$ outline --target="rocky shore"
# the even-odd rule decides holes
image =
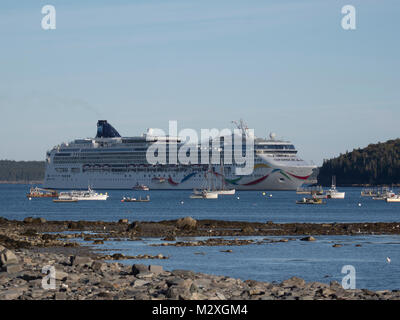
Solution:
[[[228,277],[203,274],[184,270],[165,271],[161,266],[137,264],[129,266],[117,262],[107,263],[94,256],[88,256],[86,252],[74,249],[56,248],[26,249],[10,250],[0,246],[1,255],[0,262],[2,271],[0,273],[0,300],[14,299],[25,300],[52,299],[64,300],[68,299],[111,300],[117,299],[156,300],[280,300],[349,300],[358,299],[377,300],[400,299],[400,291],[344,290],[339,283],[334,281],[329,284],[314,282],[307,283],[302,279],[294,277],[279,283],[268,283],[249,280],[245,281]],[[51,283],[50,274],[43,274],[43,267],[50,271],[49,267],[54,267],[54,287],[50,287]]]
[[[156,222],[132,222],[121,220],[117,222],[61,221],[47,221],[41,218],[27,218],[23,221],[7,220],[0,217],[0,300],[5,299],[36,300],[41,299],[99,299],[174,300],[178,299],[199,300],[320,300],[338,300],[368,299],[379,300],[400,299],[400,291],[345,290],[339,283],[333,281],[329,284],[314,282],[307,283],[302,279],[294,277],[280,283],[269,283],[250,280],[244,281],[228,277],[195,273],[191,271],[179,270],[166,271],[156,263],[157,259],[169,259],[162,255],[143,255],[128,257],[121,254],[106,255],[98,253],[86,247],[81,247],[76,240],[80,239],[100,245],[109,240],[129,240],[136,241],[146,237],[158,237],[166,241],[164,245],[195,246],[222,245],[249,245],[258,243],[248,239],[227,240],[215,238],[215,236],[242,236],[255,235],[302,236],[301,241],[315,241],[315,235],[353,234],[399,234],[400,230],[399,224],[395,223],[325,224],[286,224],[237,222],[204,220],[200,222],[188,217],[180,220]],[[149,265],[125,265],[117,261],[122,259],[148,259],[152,261]],[[200,241],[176,241],[176,237],[187,237],[208,236],[208,240]],[[279,240],[263,239],[272,242],[286,242],[291,240],[290,236]],[[55,271],[53,281],[51,277],[51,270]],[[54,282],[54,287],[48,288]]]
[[[400,234],[400,222],[353,223],[286,223],[280,224],[267,221],[263,223],[259,222],[226,221],[218,220],[195,220],[189,217],[176,220],[153,222],[128,221],[128,219],[122,219],[115,222],[93,221],[47,221],[43,218],[26,217],[23,221],[15,220],[9,220],[0,217],[0,233],[5,230],[33,237],[39,235],[46,240],[65,238],[70,237],[63,232],[67,231],[82,232],[82,237],[85,232],[95,233],[84,237],[95,239],[123,238],[138,239],[142,237],[158,237],[168,239],[174,239],[178,237],[193,237],[204,236],[208,237],[223,236],[269,236],[346,235],[361,235]],[[60,233],[49,235],[43,236],[46,233]]]

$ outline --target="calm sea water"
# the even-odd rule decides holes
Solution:
[[[266,192],[265,196],[259,191],[237,192],[236,196],[226,196],[216,200],[189,199],[190,191],[162,191],[134,192],[124,190],[108,191],[110,198],[106,201],[92,201],[73,203],[54,203],[49,199],[26,199],[29,185],[10,185],[2,184],[0,188],[0,216],[10,219],[22,220],[26,217],[43,217],[49,220],[92,220],[115,221],[126,217],[130,220],[155,221],[191,216],[197,219],[214,219],[263,222],[272,221],[277,223],[298,222],[324,223],[335,222],[387,222],[400,221],[400,204],[393,204],[360,197],[361,188],[338,188],[346,192],[346,200],[329,200],[325,206],[308,206],[296,205],[295,201],[303,197],[292,192]],[[328,282],[335,279],[340,282],[343,276],[341,272],[343,265],[353,265],[356,269],[357,288],[382,289],[400,289],[400,236],[318,236],[316,242],[290,241],[286,243],[278,243],[232,247],[233,253],[221,253],[229,247],[152,247],[148,244],[157,243],[161,239],[147,239],[143,241],[108,241],[97,248],[132,255],[162,253],[171,259],[153,261],[153,263],[164,265],[166,269],[188,269],[200,272],[231,276],[243,279],[252,279],[264,281],[281,281],[295,275],[310,281]],[[139,196],[151,195],[151,203],[120,203],[121,197],[134,195]],[[125,263],[149,263],[148,259],[140,261],[136,260]],[[333,243],[344,244],[339,248],[332,248]],[[390,257],[392,261],[389,265],[386,261],[386,257]]]
[[[191,191],[140,191],[118,190],[108,191],[110,198],[106,201],[83,201],[76,203],[54,203],[49,199],[34,199],[30,201],[25,197],[29,189],[29,185],[16,185],[0,184],[0,213],[4,218],[21,220],[28,216],[37,217],[43,217],[49,220],[92,220],[115,221],[122,218],[127,218],[131,220],[156,221],[174,219],[186,216],[191,216],[196,219],[214,219],[263,222],[270,221],[283,223],[290,222],[312,222],[316,223],[343,222],[385,222],[400,221],[400,204],[393,203],[389,204],[383,201],[377,201],[360,196],[361,188],[338,188],[346,192],[346,200],[329,200],[327,204],[319,206],[296,205],[295,201],[303,197],[294,192],[284,191],[266,192],[265,196],[259,191],[238,191],[235,196],[222,196],[217,200],[189,199]],[[148,203],[123,203],[119,200],[124,196],[144,196],[149,194],[152,200]]]

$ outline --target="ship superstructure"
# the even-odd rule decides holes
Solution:
[[[46,168],[44,186],[48,188],[61,189],[85,189],[89,185],[96,189],[130,189],[136,185],[145,185],[153,189],[187,189],[202,188],[207,178],[207,172],[211,171],[217,181],[223,179],[227,187],[239,190],[295,190],[304,183],[311,174],[315,166],[306,162],[298,157],[294,145],[287,141],[277,139],[273,133],[268,139],[254,137],[254,165],[251,175],[237,175],[237,168],[243,166],[235,163],[234,159],[224,159],[225,138],[220,137],[219,146],[221,160],[212,165],[191,163],[185,164],[169,162],[169,147],[173,144],[179,147],[183,143],[179,137],[155,135],[153,129],[148,129],[146,133],[141,136],[133,137],[122,137],[114,127],[105,120],[99,120],[97,126],[97,134],[95,138],[78,139],[71,142],[61,144],[46,153]],[[165,144],[166,162],[153,164],[149,163],[146,156],[148,148],[155,143]],[[199,157],[204,150],[204,144],[196,146]],[[214,145],[210,140],[210,147],[206,150],[211,154]],[[247,134],[242,122],[238,127],[242,129],[243,135]],[[224,163],[221,171],[220,163]]]

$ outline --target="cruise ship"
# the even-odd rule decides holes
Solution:
[[[46,165],[44,187],[55,189],[85,189],[89,186],[96,189],[131,189],[136,185],[145,185],[152,189],[179,190],[203,188],[209,179],[210,172],[214,179],[216,184],[221,181],[227,187],[239,190],[295,190],[307,180],[316,166],[298,158],[296,148],[290,142],[277,139],[273,133],[267,138],[253,137],[254,141],[254,163],[251,174],[237,175],[237,168],[243,166],[224,158],[224,139],[220,139],[220,164],[182,164],[162,163],[150,164],[147,160],[146,153],[148,148],[156,142],[166,144],[168,153],[168,145],[174,142],[178,147],[183,144],[182,138],[169,136],[156,136],[153,129],[147,129],[146,133],[141,136],[129,137],[122,137],[114,127],[105,120],[99,120],[97,124],[97,134],[95,138],[77,139],[68,143],[62,143],[46,153]],[[241,121],[239,127],[242,131],[242,135],[246,134],[247,127]],[[208,153],[212,154],[211,139]],[[202,145],[198,144],[199,153]]]

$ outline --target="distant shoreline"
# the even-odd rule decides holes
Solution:
[[[31,181],[0,181],[0,184],[43,184],[43,181],[38,181],[35,180]]]
[[[372,185],[374,184],[369,185],[363,184],[337,184],[337,187],[354,187],[369,188],[373,188],[388,187],[400,187],[400,184],[387,184],[381,185],[383,184],[377,185]],[[330,185],[321,186],[325,188],[331,187],[330,186]]]
[[[372,185],[358,184],[344,185],[338,184],[337,187],[351,187],[370,188],[377,188],[385,186],[396,187],[400,187],[400,184],[396,184],[376,185]],[[0,184],[22,184],[39,185],[43,184],[43,180],[34,180],[32,181],[0,181]],[[327,185],[325,185],[327,186],[322,185],[322,187],[327,188],[331,187]],[[317,182],[316,185],[320,185]],[[273,191],[278,191],[276,190],[270,190]],[[243,191],[247,191],[245,190],[240,190]],[[156,189],[159,190],[161,189]],[[165,190],[168,191],[170,190]]]

